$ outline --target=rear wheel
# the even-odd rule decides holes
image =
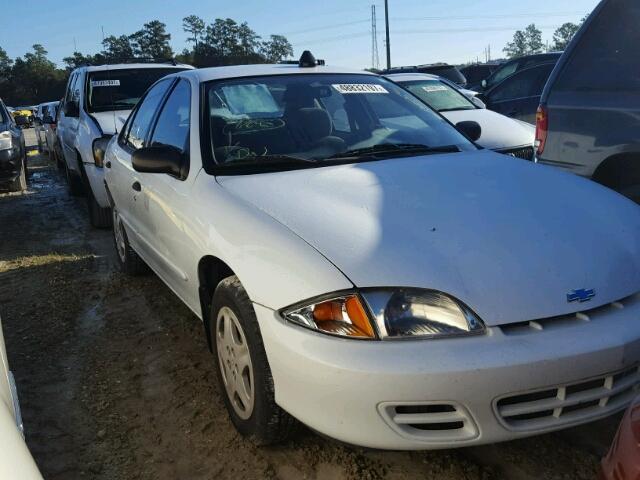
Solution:
[[[9,190],[13,192],[17,192],[26,190],[27,186],[26,179],[26,167],[23,159],[21,163],[22,163],[20,171],[20,175],[13,181],[9,187]]]
[[[71,170],[69,168],[65,163],[64,165],[65,175],[68,188],[68,191],[71,196],[78,197],[83,195],[84,191],[81,179],[79,175]]]
[[[150,270],[147,265],[131,247],[128,241],[124,225],[117,209],[114,204],[111,209],[115,249],[118,262],[122,271],[127,274],[133,276],[141,275],[146,273]]]
[[[217,287],[213,296],[210,321],[210,329],[211,342],[216,360],[219,380],[224,389],[223,398],[232,422],[239,432],[259,445],[267,445],[285,440],[297,428],[298,422],[276,404],[273,381],[257,320],[250,299],[236,276],[232,276],[223,280]]]

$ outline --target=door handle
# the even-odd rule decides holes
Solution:
[[[140,192],[141,190],[141,184],[137,181],[135,181],[132,185],[133,190]]]

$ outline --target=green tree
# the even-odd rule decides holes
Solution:
[[[526,27],[524,34],[526,38],[527,44],[527,54],[532,54],[539,53],[543,51],[544,44],[542,40],[542,32],[533,24],[531,24]]]
[[[515,33],[512,42],[508,42],[503,50],[509,58],[513,58],[542,52],[544,45],[542,41],[542,32],[533,24],[529,24],[524,31],[518,29]]]
[[[565,23],[556,30],[553,35],[553,50],[561,51],[565,49],[573,37],[580,27],[580,25],[569,22]]]
[[[66,76],[66,72],[56,68],[55,64],[47,58],[47,52],[41,44],[34,44],[31,51],[25,54],[23,58],[16,58],[11,71],[11,97],[10,103],[32,104],[59,99],[63,93]]]
[[[130,37],[126,35],[122,35],[118,37],[112,35],[105,38],[102,42],[103,48],[102,55],[108,59],[125,59],[134,57],[134,49]]]
[[[142,29],[129,36],[134,56],[158,59],[169,59],[173,58],[173,52],[169,43],[171,36],[166,30],[166,25],[158,20],[154,20],[144,24]]]
[[[95,64],[96,62],[96,56],[90,55],[86,55],[76,51],[70,56],[62,58],[67,70],[70,71],[81,66]]]
[[[271,35],[269,40],[261,43],[260,52],[265,58],[268,63],[276,63],[293,55],[293,48],[287,38],[281,35]]]
[[[191,36],[187,38],[187,42],[191,42],[194,43],[194,49],[198,49],[198,43],[201,42],[206,31],[206,25],[203,19],[195,15],[191,15],[183,18],[183,30],[191,35]]]

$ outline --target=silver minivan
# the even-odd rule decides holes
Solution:
[[[554,69],[545,87],[536,119],[537,162],[555,166],[592,179],[640,203],[640,63],[638,46],[640,42],[640,3],[636,0],[603,0],[594,10],[571,42]]]

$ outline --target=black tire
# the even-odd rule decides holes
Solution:
[[[27,175],[25,162],[23,160],[21,165],[20,174],[9,186],[9,190],[13,192],[18,192],[26,190],[27,187],[26,176]]]
[[[91,225],[96,228],[105,229],[112,226],[112,213],[110,208],[104,208],[99,205],[92,192],[90,185],[87,185],[87,199],[90,221]]]
[[[133,249],[129,244],[128,239],[124,225],[120,219],[118,211],[116,207],[112,205],[111,211],[112,217],[114,246],[116,250],[116,257],[121,270],[124,273],[131,276],[139,276],[149,272],[149,267]],[[121,233],[121,238],[118,237]]]
[[[275,402],[274,385],[259,327],[251,301],[239,280],[235,275],[221,281],[214,292],[211,309],[209,333],[224,402],[233,424],[240,434],[248,438],[258,445],[268,445],[284,441],[294,433],[299,424],[293,417],[279,407]],[[218,352],[218,315],[225,306],[233,312],[241,327],[242,338],[246,339],[253,376],[253,388],[254,394],[253,407],[248,418],[242,418],[236,411],[226,387],[222,363],[224,361]]]
[[[84,190],[83,186],[82,181],[79,175],[74,172],[70,170],[66,164],[64,164],[65,175],[69,194],[74,197],[79,197],[84,195]]]

